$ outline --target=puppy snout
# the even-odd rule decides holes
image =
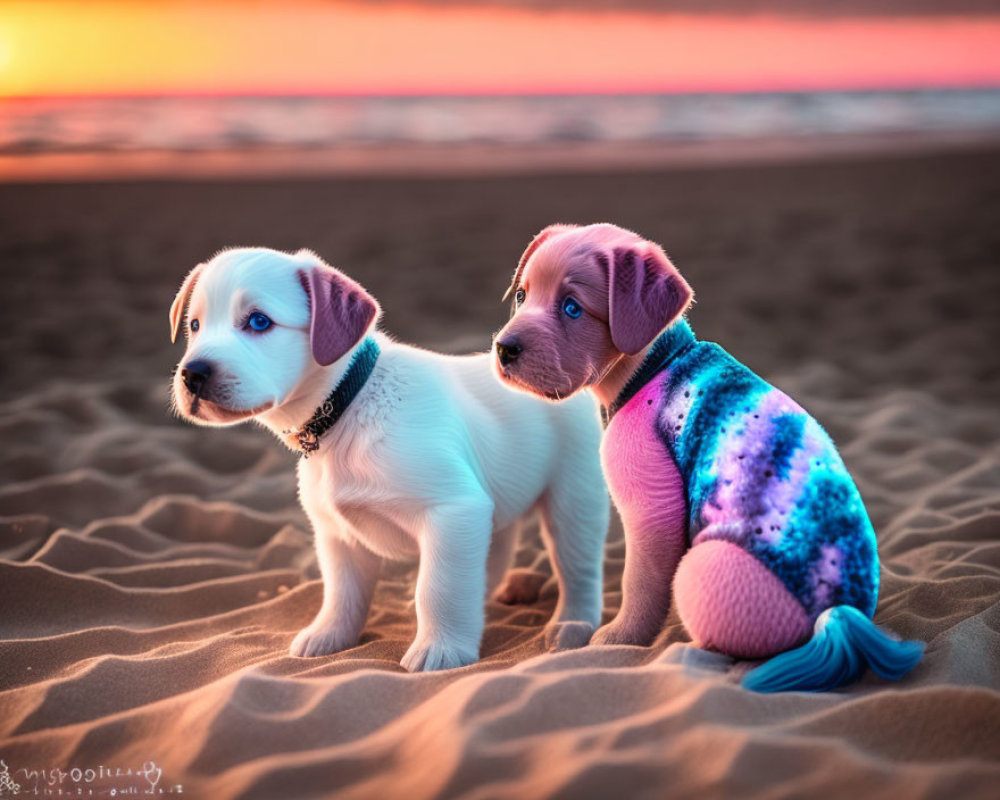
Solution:
[[[212,366],[208,361],[202,360],[194,360],[187,363],[181,370],[181,377],[184,384],[188,391],[195,395],[200,395],[205,386],[211,377],[212,373]]]
[[[505,341],[496,341],[495,345],[499,361],[502,366],[507,366],[517,360],[522,351],[521,345],[514,339],[509,339]]]

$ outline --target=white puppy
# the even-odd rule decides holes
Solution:
[[[186,318],[187,348],[173,379],[173,399],[179,415],[201,425],[228,425],[255,418],[294,450],[305,453],[298,466],[300,499],[314,529],[325,594],[317,617],[291,642],[291,655],[315,657],[357,645],[383,558],[420,557],[416,591],[417,635],[401,662],[410,671],[456,668],[477,660],[484,623],[483,600],[498,586],[510,563],[521,518],[538,508],[561,595],[546,635],[550,649],[585,645],[601,617],[603,545],[609,521],[609,501],[599,461],[600,424],[594,400],[582,395],[558,405],[507,389],[492,373],[490,354],[452,357],[402,345],[373,330],[380,307],[363,288],[309,251],[288,254],[266,249],[232,249],[189,272],[170,309],[173,338]],[[515,581],[497,595],[512,602],[522,593]]]

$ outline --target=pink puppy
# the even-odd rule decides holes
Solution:
[[[621,610],[615,619],[595,633],[592,643],[648,645],[661,630],[673,595],[684,625],[697,645],[738,658],[775,658],[747,675],[743,685],[760,691],[829,689],[856,680],[868,665],[888,679],[902,676],[920,659],[922,644],[892,639],[871,623],[878,591],[878,562],[875,535],[859,494],[828,434],[798,404],[747,369],[716,344],[698,341],[683,317],[693,292],[659,245],[612,224],[584,226],[553,225],[539,233],[522,256],[510,288],[515,304],[511,320],[497,336],[495,366],[501,378],[516,387],[558,401],[588,387],[601,402],[607,426],[600,453],[611,493],[625,526],[627,550]]]

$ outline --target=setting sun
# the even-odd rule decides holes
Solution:
[[[634,12],[533,11],[516,9],[398,5],[365,6],[303,2],[278,5],[38,2],[0,4],[0,96],[171,94],[361,94],[720,91],[976,86],[1000,84],[1000,18],[785,18],[769,16],[682,16]]]

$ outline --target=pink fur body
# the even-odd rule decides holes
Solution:
[[[801,644],[812,635],[813,626],[802,606],[774,574],[757,559],[735,544],[720,540],[709,540],[693,546],[680,562],[674,581],[674,591],[679,615],[696,646],[722,652],[737,658],[756,659],[767,658]]]
[[[655,433],[655,419],[659,406],[653,400],[662,381],[658,378],[640,391],[631,403],[612,419],[601,445],[602,464],[613,500],[620,512],[627,535],[628,556],[623,580],[624,596],[619,628],[604,631],[609,642],[651,642],[659,632],[669,609],[673,576],[687,546],[686,535],[687,509],[683,479],[676,465]]]
[[[602,461],[609,488],[628,535],[629,556],[622,584],[628,587],[619,619],[601,634],[602,643],[628,642],[649,643],[658,635],[674,594],[681,619],[696,645],[741,658],[764,658],[792,647],[807,639],[813,628],[803,607],[774,574],[745,550],[731,543],[707,538],[688,550],[686,527],[687,505],[683,480],[677,465],[656,432],[657,417],[662,407],[660,396],[669,374],[666,370],[637,393],[611,420],[601,446]]]

